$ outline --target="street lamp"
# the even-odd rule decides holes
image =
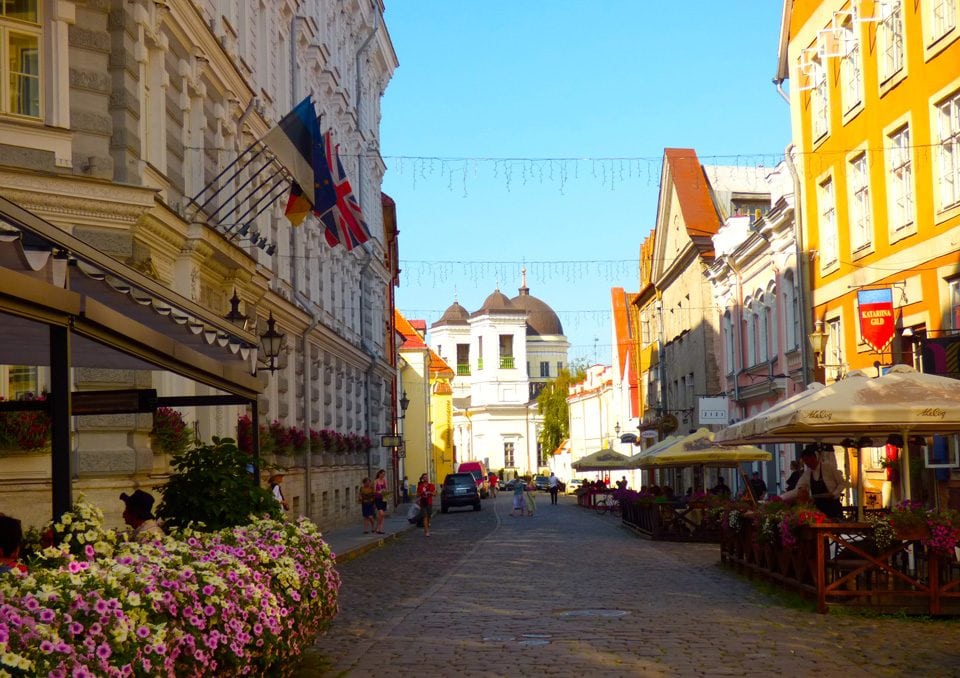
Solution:
[[[260,348],[265,359],[264,361],[267,365],[264,369],[273,372],[280,368],[278,358],[285,342],[286,337],[275,329],[275,322],[271,310],[267,323],[267,329],[260,337]]]
[[[619,438],[619,436],[621,429],[619,422],[620,421],[617,421],[614,428],[616,436]]]
[[[229,313],[223,318],[242,329],[246,329],[248,325],[249,319],[246,315],[240,312],[239,308],[240,300],[236,290],[234,287],[233,295],[230,300],[231,308]]]

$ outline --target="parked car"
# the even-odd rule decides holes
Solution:
[[[474,511],[481,511],[481,497],[474,477],[470,472],[462,473],[461,472],[446,475],[441,489],[440,500],[440,507],[441,513],[447,513],[450,507],[472,507]]]
[[[457,473],[470,473],[474,478],[480,498],[487,498],[489,495],[489,475],[483,463],[479,461],[468,461],[458,464]]]
[[[536,475],[533,479],[533,483],[538,490],[545,491],[549,491],[549,477],[542,475]]]
[[[572,493],[576,492],[578,490],[582,487],[584,480],[575,478],[569,481],[566,485],[566,491]]]

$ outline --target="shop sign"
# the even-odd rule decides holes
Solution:
[[[862,340],[878,353],[883,352],[892,340],[895,334],[895,324],[892,288],[858,290],[858,310]]]
[[[729,418],[728,398],[724,397],[700,397],[698,402],[699,416],[699,424],[728,424]]]

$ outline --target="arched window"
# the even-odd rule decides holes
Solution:
[[[767,360],[768,355],[768,347],[769,333],[767,309],[765,298],[762,292],[758,291],[753,311],[755,316],[756,348],[756,354],[755,365]]]
[[[755,350],[756,345],[755,336],[755,317],[753,313],[754,301],[748,297],[744,302],[743,310],[742,355],[744,355],[744,366],[752,366],[755,362]]]
[[[772,359],[778,357],[780,353],[780,344],[779,319],[777,309],[777,303],[776,286],[775,282],[771,282],[768,286],[767,291],[765,295],[766,303],[767,324],[769,336],[769,355]]]

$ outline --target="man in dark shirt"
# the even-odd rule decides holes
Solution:
[[[753,495],[754,499],[760,501],[767,490],[766,484],[761,477],[759,472],[754,471],[750,480],[749,481],[750,488]]]

